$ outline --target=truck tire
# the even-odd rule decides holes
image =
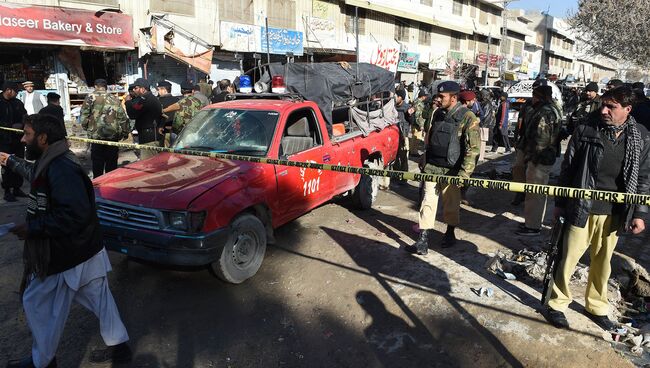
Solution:
[[[352,198],[354,206],[360,209],[365,210],[370,209],[374,203],[379,189],[379,181],[377,176],[361,175],[360,180],[353,193]],[[366,163],[364,166],[372,169],[384,169],[383,161],[379,160],[374,160]]]
[[[267,243],[266,230],[262,222],[255,216],[251,214],[243,214],[234,219],[231,225],[232,232],[229,240],[222,250],[220,257],[209,266],[217,277],[226,282],[237,284],[241,283],[256,274],[260,267],[264,258]]]

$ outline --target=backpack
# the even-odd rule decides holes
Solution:
[[[465,106],[461,106],[452,114],[446,114],[444,120],[435,122],[431,128],[430,134],[429,144],[427,148],[427,162],[439,167],[448,168],[452,168],[456,167],[462,154],[461,142],[458,132],[460,124],[467,114],[472,112]]]
[[[125,118],[119,116],[119,111],[120,105],[116,98],[110,94],[106,94],[100,102],[94,101],[94,105],[93,108],[98,110],[96,114],[94,114],[93,119],[95,119],[96,135],[99,140],[119,141],[124,134],[121,118]]]

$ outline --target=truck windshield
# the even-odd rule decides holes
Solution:
[[[279,115],[279,113],[271,111],[224,109],[201,110],[181,132],[173,148],[180,149],[193,149],[227,153],[238,153],[255,156],[262,156],[266,155],[272,140]]]

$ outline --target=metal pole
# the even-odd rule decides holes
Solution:
[[[504,3],[504,8],[503,12],[504,14],[502,17],[503,22],[502,29],[502,50],[501,54],[502,57],[500,65],[500,78],[503,82],[505,70],[506,56],[506,52],[507,30],[507,20],[508,16],[507,12],[507,8],[509,1],[505,0]]]
[[[268,17],[265,17],[265,25],[267,48],[267,63],[269,64],[271,63],[270,58],[270,47],[269,34]]]
[[[491,37],[491,33],[489,33],[488,40],[487,49],[487,53],[485,71],[484,82],[484,86],[488,86],[488,68],[490,56],[490,51]]]
[[[356,45],[356,81],[360,80],[359,79],[359,59],[360,55],[359,48],[359,26],[358,21],[359,23],[358,14],[358,7],[355,6],[355,24],[354,29],[355,27]]]

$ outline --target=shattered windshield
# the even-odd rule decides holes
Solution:
[[[182,131],[176,141],[174,148],[179,149],[190,149],[224,153],[237,153],[255,156],[265,156],[271,143],[279,115],[279,113],[271,111],[225,109],[201,110]]]

